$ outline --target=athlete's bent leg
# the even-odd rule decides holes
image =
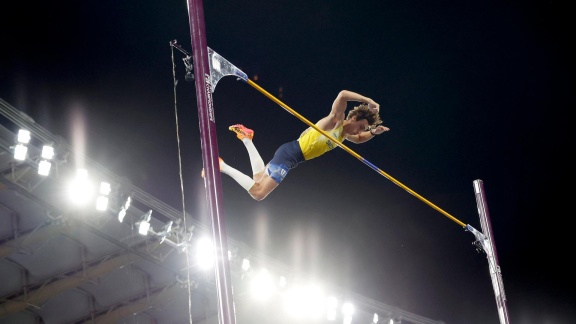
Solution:
[[[260,201],[267,197],[267,195],[275,189],[280,183],[277,182],[268,175],[264,174],[261,179],[252,186],[248,192],[255,200]]]

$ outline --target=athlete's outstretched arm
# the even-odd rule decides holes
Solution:
[[[389,128],[385,126],[379,125],[379,126],[372,128],[368,131],[363,132],[357,135],[347,135],[346,140],[350,141],[356,144],[360,144],[366,142],[371,139],[377,135],[381,134],[390,130]]]
[[[347,107],[348,101],[353,101],[367,103],[370,108],[379,109],[379,104],[378,104],[370,98],[354,92],[346,90],[341,90],[333,102],[329,115],[321,119],[316,125],[320,128],[324,130],[328,130],[334,128],[337,124],[345,119],[345,114]]]

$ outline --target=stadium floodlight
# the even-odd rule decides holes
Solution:
[[[123,208],[119,211],[118,215],[118,219],[120,223],[122,223],[124,218],[126,214],[126,209]]]
[[[41,157],[46,160],[51,160],[54,156],[54,149],[53,147],[48,145],[44,145],[42,150]]]
[[[30,143],[31,136],[30,138],[30,133],[29,131],[24,129],[20,129],[17,136],[17,143],[14,147],[14,158],[17,160],[23,161],[26,159],[27,153],[28,148],[26,144]]]
[[[245,257],[242,261],[242,263],[241,268],[243,272],[245,272],[249,270],[250,268],[250,260],[246,258]]]
[[[108,197],[101,195],[97,197],[96,204],[96,209],[99,211],[106,211],[108,206],[108,201],[109,201]]]
[[[44,145],[41,154],[41,158],[42,158],[38,165],[38,174],[44,176],[48,176],[50,172],[52,164],[50,161],[54,156],[54,149],[53,147],[48,145]]]
[[[110,183],[102,181],[100,185],[100,193],[96,201],[96,209],[99,211],[106,211],[108,207],[108,203],[109,199],[108,196],[111,191],[111,187]]]
[[[41,160],[38,165],[38,174],[44,176],[48,176],[50,172],[51,166],[52,166],[51,162],[50,162],[46,160]]]
[[[143,235],[147,235],[150,227],[150,222],[151,218],[152,210],[150,210],[145,214],[143,215],[139,223],[139,227],[138,225],[139,230],[139,234]]]
[[[268,300],[273,294],[275,290],[275,286],[271,276],[267,269],[261,269],[257,275],[252,278],[251,287],[252,296],[258,300],[263,301]]]
[[[214,246],[211,239],[207,237],[202,237],[197,240],[196,246],[196,261],[198,265],[202,270],[206,270],[212,268],[215,262]]]
[[[20,143],[15,146],[14,147],[14,159],[18,160],[23,161],[26,159],[27,155],[27,151],[28,149],[26,145]]]
[[[126,214],[127,211],[131,203],[131,198],[132,197],[128,196],[124,204],[118,214],[118,219],[120,223],[122,223]]]
[[[131,198],[132,197],[128,196],[126,202],[125,200],[125,204],[123,206],[124,209],[128,209],[131,203]]]
[[[338,304],[336,297],[332,296],[331,296],[327,298],[326,303],[326,319],[329,321],[335,321],[336,319],[336,314],[337,302]]]
[[[163,243],[167,237],[171,234],[172,229],[173,221],[169,221],[162,229],[160,233],[157,235],[161,237],[160,243]]]
[[[286,312],[292,317],[313,319],[311,318],[319,319],[324,316],[327,318],[330,314],[327,313],[328,301],[322,289],[317,284],[311,283],[305,284],[297,283],[296,285],[292,285],[283,295],[283,305]]]
[[[352,315],[354,312],[354,307],[352,303],[348,302],[345,302],[342,307],[342,311],[344,315]]]
[[[352,316],[354,313],[354,307],[352,303],[348,302],[343,304],[342,310],[344,317],[343,323],[346,324],[351,324],[352,322]]]
[[[68,192],[70,197],[75,204],[84,204],[93,199],[93,186],[88,177],[88,171],[85,169],[77,169],[76,178],[72,180],[69,186]]]
[[[31,136],[30,131],[24,129],[20,129],[18,133],[17,139],[18,143],[24,144],[28,144],[30,142]]]
[[[108,196],[111,191],[111,187],[110,183],[102,181],[100,187],[100,194],[106,196]]]

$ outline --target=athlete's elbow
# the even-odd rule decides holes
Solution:
[[[341,90],[338,95],[338,98],[342,98],[343,99],[348,100],[349,97],[351,92],[347,90]]]

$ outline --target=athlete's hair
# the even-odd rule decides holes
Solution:
[[[383,123],[378,113],[374,111],[369,108],[368,104],[363,103],[348,112],[347,119],[353,118],[355,115],[357,121],[365,119],[367,120],[370,126],[376,126]]]

